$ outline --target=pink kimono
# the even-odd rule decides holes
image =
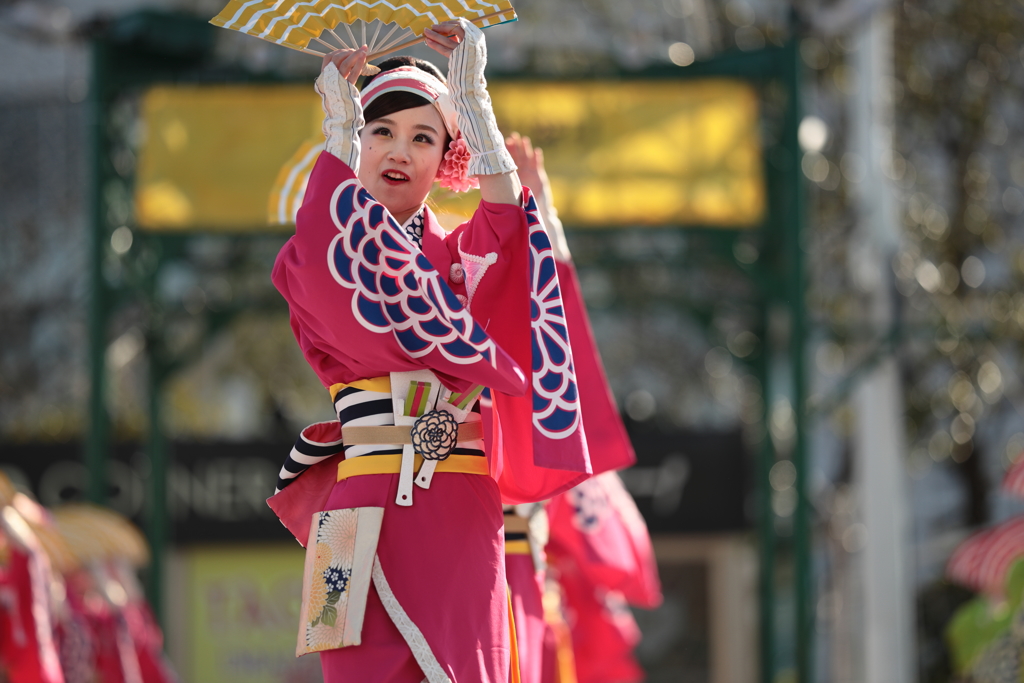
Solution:
[[[578,683],[631,683],[643,680],[644,676],[632,653],[641,634],[626,604],[652,609],[662,602],[661,587],[652,542],[645,523],[618,475],[608,472],[591,479],[552,500],[547,508],[550,525],[548,555],[564,594],[567,621],[571,629]]]
[[[560,570],[571,566],[570,573],[579,575],[588,584],[621,593],[629,604],[648,609],[656,608],[662,601],[661,587],[652,542],[644,520],[620,478],[615,473],[604,473],[555,498],[547,507],[550,524],[550,538],[547,549],[552,561]]]
[[[505,565],[517,638],[521,683],[542,683],[544,638],[547,628],[544,619],[543,597],[545,572],[537,569],[531,554],[506,554]]]
[[[293,331],[306,357],[326,387],[413,370],[430,369],[448,389],[463,392],[478,384],[489,388],[494,408],[486,431],[488,476],[450,472],[437,475],[428,490],[417,491],[412,507],[395,505],[399,474],[369,474],[336,481],[341,435],[336,425],[320,424],[307,439],[320,447],[321,459],[268,501],[283,522],[305,545],[313,512],[367,507],[384,508],[376,552],[392,596],[369,586],[360,644],[321,652],[326,683],[432,681],[503,683],[509,680],[508,598],[503,554],[502,503],[545,499],[572,487],[592,474],[568,336],[550,245],[527,190],[521,206],[483,202],[471,221],[446,235],[427,210],[420,250],[361,186],[349,166],[324,152],[311,173],[295,236],[281,249],[272,279],[289,304]],[[395,606],[396,602],[405,617],[395,620]]]
[[[633,650],[640,643],[641,633],[621,594],[589,583],[578,574],[570,573],[561,575],[560,582],[564,593],[567,618],[571,631],[577,683],[639,683],[645,679],[645,674],[633,655]]]
[[[65,683],[53,638],[48,591],[49,563],[42,549],[34,545],[34,538],[16,539],[13,535],[7,538],[0,528],[0,550],[5,556],[0,563],[0,670],[6,673],[5,679],[13,683]],[[21,545],[20,540],[27,540],[26,545]]]

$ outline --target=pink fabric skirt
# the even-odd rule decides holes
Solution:
[[[545,626],[542,597],[543,593],[543,573],[536,571],[532,556],[525,554],[511,554],[506,556],[505,562],[515,626],[521,678],[521,683],[541,683],[542,679]]]
[[[503,517],[498,487],[491,477],[456,473],[438,473],[428,491],[414,486],[412,507],[395,506],[398,474],[355,476],[335,484],[325,510],[372,506],[385,508],[377,552],[386,580],[402,608],[423,634],[434,656],[452,683],[508,683],[509,675],[508,601],[503,546]],[[385,610],[376,589],[371,584],[360,645],[320,653],[325,683],[419,683],[424,677],[405,640]]]

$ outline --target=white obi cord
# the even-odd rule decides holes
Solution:
[[[379,557],[375,557],[372,572],[372,579],[385,610],[409,647],[417,663],[425,675],[425,682],[430,683],[451,683],[429,646],[422,632],[409,617],[398,601],[387,581],[380,563]]]

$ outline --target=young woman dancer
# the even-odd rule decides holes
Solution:
[[[429,64],[408,58],[386,61],[359,93],[354,85],[366,62],[366,49],[338,51],[326,58],[316,86],[324,104],[326,146],[310,176],[295,234],[278,255],[272,279],[289,304],[293,331],[306,358],[332,396],[339,420],[306,428],[286,464],[270,505],[307,549],[298,653],[320,651],[325,682],[392,683],[501,683],[518,678],[503,559],[502,504],[546,499],[586,479],[592,471],[583,430],[579,396],[551,246],[529,191],[523,188],[494,119],[483,73],[486,52],[482,33],[469,22],[441,23],[425,33],[427,45],[450,58],[448,82]],[[435,179],[457,191],[478,183],[483,201],[470,221],[446,235],[424,203]],[[485,420],[473,409],[482,392],[490,397]]]

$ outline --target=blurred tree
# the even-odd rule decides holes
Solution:
[[[967,497],[962,522],[974,527],[990,517],[988,496],[1002,461],[1003,419],[1014,407],[1016,377],[1021,361],[1024,317],[1019,288],[1022,281],[1020,215],[1024,209],[1024,173],[1019,172],[1021,149],[1006,145],[1019,137],[1020,116],[1016,116],[1024,81],[1018,37],[1024,33],[1024,14],[1020,5],[1002,0],[943,2],[931,0],[909,0],[897,5],[896,61],[898,128],[889,174],[902,188],[906,204],[904,244],[895,266],[901,291],[910,298],[905,322],[915,338],[904,357],[913,440],[937,462],[949,458],[964,487]],[[989,450],[994,457],[981,458]]]

